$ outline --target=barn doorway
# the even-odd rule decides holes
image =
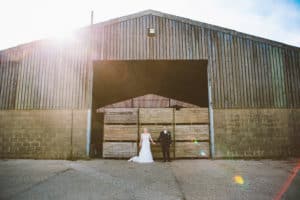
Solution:
[[[104,61],[94,62],[92,125],[91,146],[91,157],[126,158],[137,152],[138,134],[143,127],[147,126],[153,134],[154,140],[159,131],[159,127],[166,125],[173,133],[174,142],[171,150],[173,158],[193,157],[204,158],[209,157],[209,135],[208,102],[207,61],[203,60],[181,61],[145,61]],[[149,96],[149,94],[170,100],[168,105],[143,104],[135,104],[130,100],[142,97]],[[126,116],[126,114],[134,116],[132,122],[125,117],[123,121],[110,121],[114,118],[121,120],[120,116]],[[161,158],[159,146],[153,147],[154,158]],[[105,108],[104,112],[99,112],[99,108]],[[170,104],[172,99],[173,105]],[[110,131],[112,134],[108,135]]]

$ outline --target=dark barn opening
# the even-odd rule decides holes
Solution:
[[[193,104],[201,107],[208,108],[208,91],[207,68],[207,60],[175,60],[170,61],[166,60],[146,60],[142,61],[94,61],[93,82],[93,98],[91,148],[91,156],[96,157],[102,157],[103,127],[103,114],[95,112],[97,109],[104,106],[132,98],[149,94],[154,94]]]

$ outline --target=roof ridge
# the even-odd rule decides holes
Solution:
[[[141,11],[131,14],[106,20],[104,21],[93,24],[93,27],[105,26],[106,25],[118,23],[149,15],[152,15],[165,18],[171,20],[179,21],[180,22],[185,23],[203,28],[217,31],[229,34],[248,39],[255,41],[266,43],[272,45],[278,46],[284,48],[290,48],[299,50],[300,48],[296,46],[277,41],[249,34],[250,33],[245,33],[231,29],[215,25],[199,21],[188,18],[183,17],[151,9],[148,9]],[[0,50],[0,52],[6,51],[15,48],[19,48],[25,45],[32,44],[32,43],[44,41],[50,39],[48,38],[43,38],[45,39],[36,40],[17,45],[15,46]],[[91,26],[85,26],[77,29],[72,32],[76,33],[74,32],[79,32],[86,29],[90,27]]]

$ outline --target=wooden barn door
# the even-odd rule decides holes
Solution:
[[[113,108],[111,109],[106,109],[104,116],[104,125],[103,148],[103,158],[128,158],[137,155],[138,125],[138,108]]]
[[[184,108],[177,110],[173,108],[112,108],[105,110],[104,121],[103,155],[104,158],[128,158],[137,155],[138,151],[138,146],[140,135],[144,128],[148,128],[154,141],[158,138],[165,125],[172,133],[172,139],[173,141],[170,152],[171,159],[182,158],[206,158],[210,157],[209,144],[209,127],[208,108]],[[160,144],[151,145],[151,146],[154,159],[162,159],[162,154]]]
[[[176,158],[210,158],[209,135],[209,125],[208,108],[183,108],[179,110],[174,110],[175,132],[175,152]]]
[[[157,140],[161,131],[162,131],[164,126],[166,126],[172,133],[172,138],[174,138],[174,116],[173,108],[140,108],[139,111],[139,128],[141,133],[145,127],[148,128],[149,132],[150,132],[153,139],[153,140]],[[158,143],[155,145],[151,145],[151,147],[154,159],[160,159],[163,157],[160,144]],[[175,144],[173,141],[173,143],[170,150],[170,155],[171,159],[175,159]]]
[[[172,139],[173,141],[170,152],[172,159],[181,158],[210,158],[209,135],[209,125],[208,108],[184,108],[177,110],[173,108],[140,108],[139,111],[139,129],[141,133],[144,127],[148,128],[154,140],[155,140],[159,137],[159,133],[163,130],[163,126],[166,126],[172,133]],[[162,153],[159,144],[151,146],[154,158],[162,159]]]

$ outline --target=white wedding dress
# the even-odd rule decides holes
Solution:
[[[141,137],[142,143],[141,148],[138,156],[135,156],[129,159],[128,161],[136,162],[141,163],[152,163],[153,161],[152,153],[151,152],[151,148],[150,144],[151,136],[149,133],[143,133],[142,135],[141,133]]]

